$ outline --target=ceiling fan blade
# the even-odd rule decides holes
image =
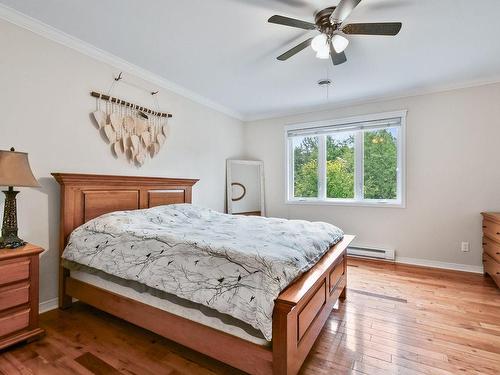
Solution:
[[[309,38],[281,55],[276,58],[279,59],[277,60],[284,61],[288,59],[301,51],[309,46],[313,38]]]
[[[338,53],[335,50],[331,41],[330,42],[330,54],[333,65],[339,65],[345,63],[347,60],[346,56],[344,52]]]
[[[398,22],[392,23],[357,23],[349,24],[342,28],[342,32],[346,34],[357,35],[377,35],[394,36],[398,34],[402,27],[402,23]]]
[[[330,20],[332,24],[339,23],[343,22],[350,14],[354,9],[361,1],[362,0],[341,0],[338,5],[333,12],[330,17]]]
[[[312,23],[296,19],[286,17],[278,15],[273,15],[273,16],[269,18],[268,22],[297,28],[308,30],[314,30],[316,29],[316,25]]]

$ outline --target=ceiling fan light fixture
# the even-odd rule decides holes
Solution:
[[[326,48],[321,50],[316,53],[316,57],[320,59],[329,59],[330,57],[330,52],[329,48]]]
[[[402,22],[389,22],[351,23],[344,25],[345,20],[349,18],[351,13],[359,4],[363,0],[337,0],[337,6],[331,6],[314,13],[314,23],[304,21],[292,18],[276,15],[269,18],[268,22],[300,29],[319,31],[320,35],[310,36],[305,40],[277,57],[278,61],[284,61],[294,56],[308,47],[311,47],[315,52],[317,58],[327,58],[327,54],[330,55],[332,64],[335,66],[345,63],[347,60],[344,50],[348,47],[349,41],[345,36],[352,35],[373,35],[396,36],[400,31],[402,26]]]
[[[318,35],[312,39],[311,44],[312,49],[316,52],[324,51],[328,46],[328,40],[326,35],[324,34],[320,34]]]
[[[342,53],[347,47],[349,43],[349,40],[341,35],[337,34],[335,34],[332,38],[332,43],[333,47],[337,53]]]

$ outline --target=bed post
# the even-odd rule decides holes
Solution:
[[[344,302],[346,298],[347,288],[347,249],[345,250],[344,259],[344,270],[345,286],[339,296],[339,300],[343,302]]]
[[[59,296],[58,301],[59,299],[58,307],[61,309],[66,309],[72,306],[72,298],[65,293],[65,283],[66,279],[69,275],[69,271],[61,266],[59,266]]]
[[[273,351],[273,375],[290,375],[295,373],[292,368],[292,364],[293,354],[292,349],[296,343],[294,343],[293,336],[296,331],[296,319],[292,318],[291,313],[294,306],[280,301],[276,301],[273,313],[272,325],[273,335],[272,347]]]
[[[70,202],[73,197],[71,193],[67,191],[67,189],[62,180],[53,174],[60,185],[60,224],[59,247],[59,274],[58,307],[61,309],[66,309],[72,306],[72,297],[66,294],[66,279],[70,274],[69,270],[65,269],[62,265],[62,254],[66,245],[68,229],[71,224],[67,221],[73,218],[69,215],[68,215],[65,208]]]

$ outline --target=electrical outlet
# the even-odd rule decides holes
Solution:
[[[469,242],[461,242],[461,251],[464,252],[469,252],[470,250],[470,246]]]

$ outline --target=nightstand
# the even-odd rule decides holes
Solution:
[[[39,255],[43,249],[30,243],[24,246],[16,249],[0,249],[0,349],[25,340],[32,339],[40,335],[44,332],[38,325],[39,301]]]

